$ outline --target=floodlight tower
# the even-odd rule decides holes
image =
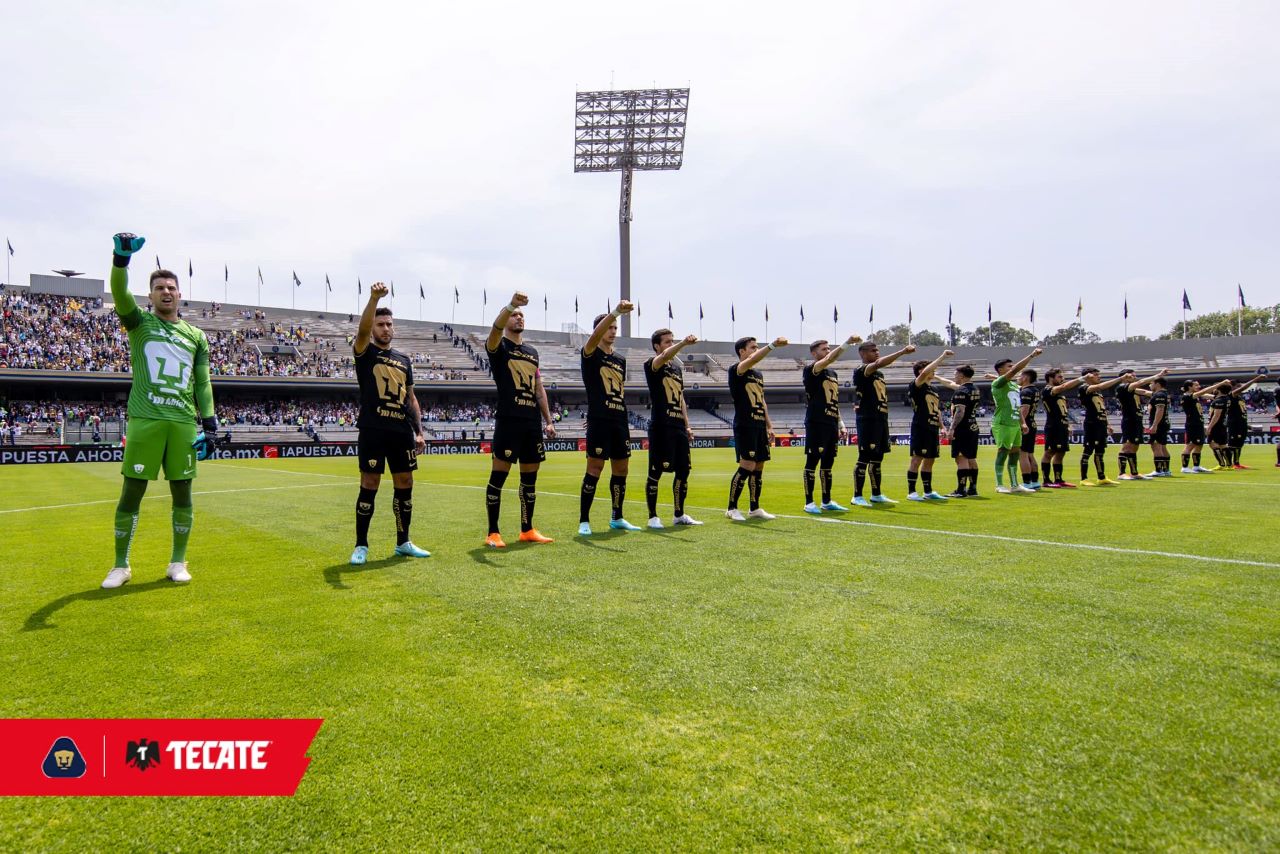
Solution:
[[[576,93],[574,172],[621,172],[621,184],[619,211],[620,269],[620,300],[630,300],[630,247],[631,197],[634,171],[678,170],[682,164],[689,89],[621,90]],[[621,333],[624,338],[631,335],[630,315],[623,315]]]

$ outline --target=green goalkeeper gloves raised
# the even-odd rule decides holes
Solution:
[[[145,242],[145,238],[129,233],[119,233],[113,236],[114,243],[113,262],[116,267],[127,267],[132,255],[140,250]]]

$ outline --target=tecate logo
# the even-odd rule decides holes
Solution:
[[[174,770],[263,770],[267,768],[265,753],[270,742],[246,740],[223,741],[173,740],[164,749],[170,753]]]

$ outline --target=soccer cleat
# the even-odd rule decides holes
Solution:
[[[864,497],[860,496],[855,496],[852,500],[852,505],[858,507],[872,507],[871,503]]]
[[[803,507],[804,512],[813,515],[821,515],[822,510],[815,502],[809,502]]]
[[[935,501],[946,501],[947,497],[940,494],[935,491],[930,491],[932,492],[925,493],[923,497],[928,500]]]
[[[121,587],[131,579],[131,571],[129,567],[117,567],[110,570],[109,574],[104,580],[100,586],[104,589],[113,589]]]
[[[898,502],[881,494],[879,495],[871,495],[870,501],[874,504],[886,504],[890,505],[897,504]]]
[[[828,501],[821,504],[821,509],[825,511],[840,512],[847,512],[849,509],[833,501]]]
[[[367,561],[368,547],[364,546],[356,546],[353,551],[349,561],[350,565],[364,565]]]
[[[1036,490],[1022,484],[1019,484],[1012,487],[1011,492],[1018,494],[1035,494]]]
[[[653,516],[648,520],[647,527],[654,530],[661,530],[665,527],[659,517]]]
[[[395,546],[394,554],[406,557],[422,558],[431,557],[430,552],[417,546],[410,541]]]
[[[499,533],[495,532],[487,535],[484,545],[489,548],[499,549],[506,548],[506,544]]]
[[[1078,486],[1085,487],[1093,487],[1099,485],[1093,481],[1085,479],[1083,479],[1078,482]]]
[[[1097,481],[1097,485],[1113,486],[1118,484],[1117,482],[1108,478],[1103,478]]]
[[[185,583],[191,581],[192,578],[188,570],[185,562],[171,562],[168,566],[166,572],[167,579],[177,583]]]
[[[1002,485],[998,485],[995,489],[996,494],[1012,494],[1013,490],[1006,486]]]
[[[1052,481],[1050,481],[1043,484],[1044,487],[1054,489],[1062,488],[1062,484]]]
[[[967,497],[967,493],[962,490],[955,490],[944,497],[950,499],[961,499]]]
[[[674,525],[685,526],[699,526],[703,525],[703,522],[694,519],[687,514],[684,514],[672,520]]]
[[[725,515],[728,520],[742,522],[746,519],[738,508],[733,508],[725,511]]]
[[[1191,467],[1181,467],[1181,473],[1186,474],[1192,474],[1197,473],[1196,469]]]
[[[624,519],[612,519],[609,523],[609,528],[613,530],[634,531],[638,531],[642,529],[630,523]]]
[[[585,537],[593,535],[589,522],[581,522],[578,528],[577,535]]]
[[[1076,488],[1077,485],[1066,481],[1059,480],[1055,482],[1058,488]]]
[[[907,500],[917,502],[922,502],[926,500],[925,497],[916,492],[910,492],[907,496]]]
[[[532,529],[522,532],[519,536],[518,541],[522,542],[538,544],[549,544],[554,542],[554,539],[541,534],[537,529]]]
[[[1139,476],[1123,473],[1118,476],[1118,481],[1128,481],[1135,480],[1139,479]]]
[[[1252,468],[1238,463],[1232,465],[1233,470],[1248,470]]]
[[[766,511],[762,508],[757,508],[748,512],[748,518],[764,520],[772,520],[776,518],[775,514],[772,514]]]
[[[1135,475],[1133,479],[1138,480],[1149,480],[1159,476],[1161,476],[1161,474],[1157,472],[1151,472],[1153,473]]]

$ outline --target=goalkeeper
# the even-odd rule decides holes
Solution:
[[[204,333],[179,318],[180,289],[176,274],[160,268],[150,274],[149,294],[154,313],[141,311],[128,289],[127,269],[131,256],[143,247],[144,238],[123,232],[116,235],[110,284],[116,311],[129,338],[132,379],[127,411],[128,421],[122,471],[124,483],[115,515],[115,563],[101,587],[116,589],[130,580],[129,552],[138,522],[140,504],[149,483],[163,470],[171,490],[173,543],[167,577],[174,582],[190,582],[185,553],[193,523],[192,481],[196,473],[196,461],[206,459],[215,449],[217,422],[214,412],[209,363],[209,345]],[[199,428],[195,424],[199,407]]]

